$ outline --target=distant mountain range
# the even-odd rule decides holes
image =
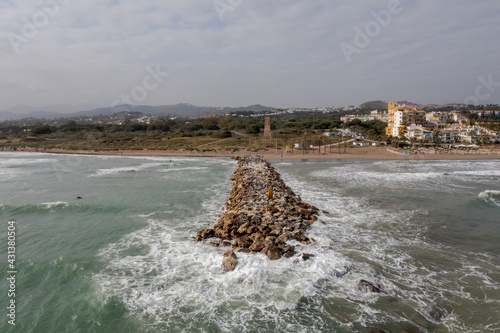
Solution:
[[[121,105],[114,107],[102,107],[98,108],[90,105],[64,105],[60,104],[39,108],[26,105],[21,105],[0,111],[0,121],[9,120],[18,120],[27,118],[42,119],[92,117],[101,115],[108,116],[118,112],[129,111],[140,112],[144,114],[149,114],[163,116],[192,117],[206,116],[212,114],[222,114],[231,113],[239,111],[256,111],[258,112],[272,110],[277,108],[264,106],[259,104],[242,107],[220,107],[198,106],[186,103],[180,103],[182,104],[155,106],[141,105]],[[378,100],[363,103],[359,107],[363,109],[374,109],[383,110],[387,109],[387,102]],[[403,105],[414,106],[422,108],[435,108],[453,105],[453,104],[442,105],[430,104],[419,104],[406,101],[399,101],[398,104]]]
[[[162,115],[167,116],[193,117],[204,116],[212,114],[222,114],[240,111],[263,111],[272,110],[276,108],[259,105],[254,105],[243,107],[217,107],[197,106],[185,103],[159,106],[135,105],[121,105],[114,107],[96,108],[75,112],[61,112],[59,107],[55,108],[46,107],[45,110],[38,110],[29,106],[19,106],[0,111],[0,121],[7,120],[17,120],[27,118],[44,119],[67,118],[92,117],[101,115],[108,116],[118,112],[127,111],[140,112],[144,114]]]

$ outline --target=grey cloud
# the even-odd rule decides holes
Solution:
[[[304,1],[292,0],[257,1],[243,0],[220,21],[211,1],[178,0],[161,3],[149,0],[138,2],[122,1],[73,0],[62,6],[59,11],[28,43],[19,45],[19,54],[13,54],[9,40],[5,37],[8,32],[21,34],[23,16],[29,18],[41,8],[30,1],[4,3],[0,16],[0,28],[5,32],[0,39],[0,85],[2,89],[0,109],[20,104],[41,105],[59,103],[72,104],[89,103],[107,106],[118,96],[141,82],[146,66],[160,65],[172,74],[159,88],[149,93],[145,104],[167,104],[185,102],[202,105],[231,106],[259,103],[275,106],[306,106],[358,104],[371,99],[407,99],[425,103],[461,102],[474,91],[479,76],[492,75],[499,82],[498,58],[500,47],[496,42],[500,29],[496,23],[500,13],[500,2],[492,0],[474,2],[459,0],[451,2],[400,0],[404,11],[393,16],[389,26],[381,28],[380,33],[348,63],[339,47],[342,42],[353,44],[356,27],[363,29],[367,23],[374,20],[371,12],[386,9],[390,0],[329,1],[318,0]],[[484,103],[500,103],[500,93],[496,92]]]

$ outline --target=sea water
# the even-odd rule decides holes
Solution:
[[[56,155],[27,153],[0,153],[0,211],[1,227],[0,270],[5,277],[9,271],[7,245],[8,221],[16,221],[16,297],[8,296],[9,283],[4,277],[0,282],[1,303],[0,332],[365,332],[368,326],[392,332],[500,332],[500,161],[340,161],[271,161],[284,180],[303,200],[324,210],[308,235],[317,241],[310,245],[297,244],[297,251],[315,255],[306,262],[297,257],[270,262],[265,255],[238,253],[239,264],[234,272],[223,272],[221,262],[226,249],[192,241],[197,231],[214,225],[231,189],[230,177],[237,164],[231,159],[196,158]],[[382,285],[385,293],[365,293],[357,287],[361,279]],[[11,298],[16,302],[15,326],[9,324],[8,308]]]

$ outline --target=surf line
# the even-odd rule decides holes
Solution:
[[[204,240],[213,246],[229,246],[233,248],[224,254],[227,258],[223,260],[223,268],[228,271],[233,271],[238,263],[235,252],[258,253],[266,254],[270,260],[277,260],[282,257],[289,258],[296,255],[295,247],[285,243],[293,239],[304,244],[309,244],[316,241],[312,238],[308,238],[305,234],[313,223],[318,219],[319,212],[318,208],[302,201],[283,181],[277,171],[265,160],[259,156],[251,155],[246,155],[242,157],[234,157],[239,162],[232,178],[233,184],[232,190],[223,210],[224,211],[213,228],[200,230],[194,239],[199,242]],[[302,259],[306,260],[314,255],[302,253]]]

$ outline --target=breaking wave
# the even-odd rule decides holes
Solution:
[[[492,190],[486,190],[488,191],[481,192],[478,196],[479,198],[488,203],[492,203],[495,205],[500,207],[500,191]]]

